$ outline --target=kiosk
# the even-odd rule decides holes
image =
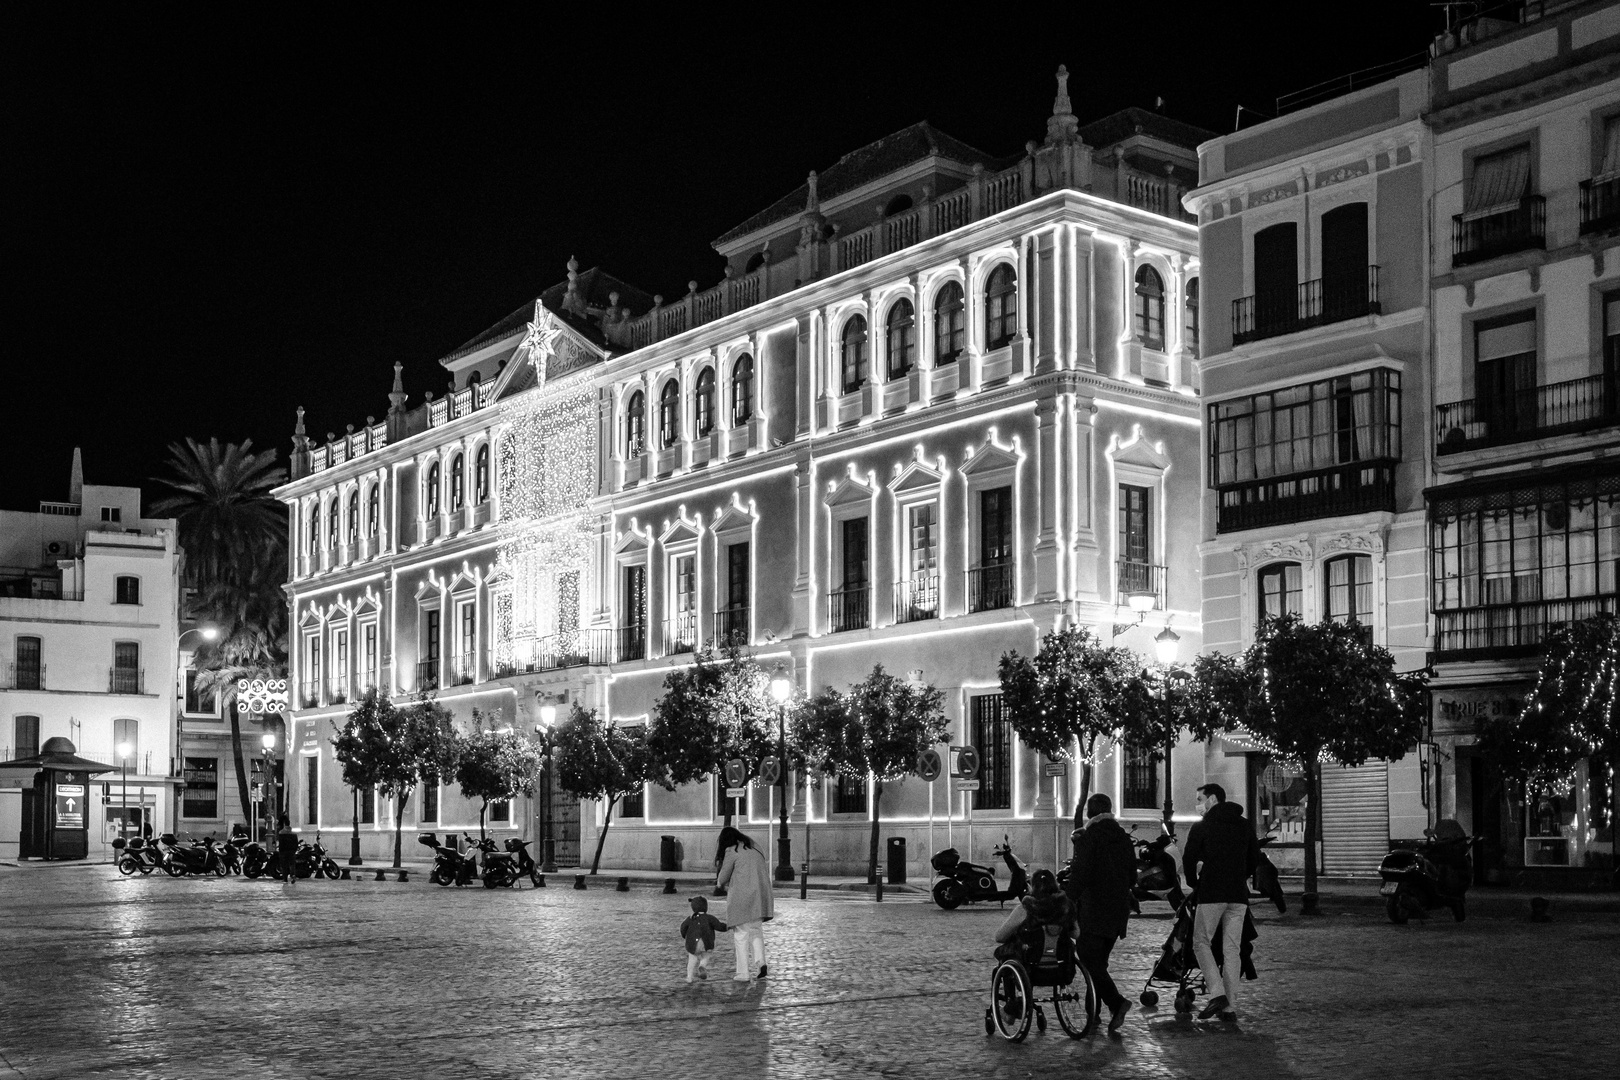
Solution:
[[[80,758],[72,741],[62,737],[48,739],[38,755],[0,763],[0,786],[22,789],[22,806],[19,857],[58,860],[85,859],[88,852],[88,801],[91,776],[114,771],[115,767]]]

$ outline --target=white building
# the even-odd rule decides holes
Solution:
[[[118,768],[95,779],[87,817],[90,858],[105,857],[124,822],[135,832],[150,821],[156,833],[171,830],[175,821],[177,664],[181,558],[174,521],[142,518],[140,489],[84,485],[76,451],[69,497],[65,502],[42,502],[36,512],[0,510],[0,761],[29,757],[53,736],[69,738],[83,757]],[[27,856],[21,841],[23,791],[0,789],[0,858]]]

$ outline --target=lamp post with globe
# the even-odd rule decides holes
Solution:
[[[1178,655],[1180,636],[1176,634],[1167,622],[1164,629],[1154,638],[1156,657],[1163,670],[1161,686],[1161,697],[1168,719],[1172,714],[1171,695],[1174,689],[1189,681],[1190,675],[1174,665]],[[1177,741],[1178,732],[1171,730],[1168,735],[1165,750],[1165,787],[1162,816],[1164,831],[1174,836],[1173,807],[1173,754]]]
[[[769,692],[777,708],[778,718],[778,736],[777,785],[779,789],[779,818],[778,857],[774,880],[791,882],[793,878],[790,838],[788,832],[788,813],[786,788],[787,772],[785,742],[785,725],[786,705],[794,685],[779,662],[769,683]]]

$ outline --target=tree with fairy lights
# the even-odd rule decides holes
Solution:
[[[457,738],[455,777],[464,798],[480,801],[480,839],[484,839],[487,810],[492,802],[510,803],[520,796],[531,796],[541,763],[540,751],[533,742],[508,727],[494,728],[490,723],[491,718],[475,708],[473,712],[473,731]]]
[[[880,841],[881,801],[885,782],[900,780],[915,769],[920,754],[949,739],[949,724],[943,712],[943,693],[932,685],[898,679],[876,664],[869,676],[842,695],[831,687],[809,699],[799,711],[794,724],[806,759],[816,763],[819,772],[870,780],[873,786],[868,881],[876,884]]]
[[[720,654],[707,647],[696,652],[692,666],[671,671],[665,678],[664,692],[655,705],[648,740],[651,762],[649,779],[668,790],[712,776],[722,775],[728,761],[739,760],[744,764],[744,785],[757,778],[762,761],[777,752],[776,707],[768,691],[770,678],[748,651],[729,645]],[[730,825],[736,809],[734,799],[725,800],[724,823]]]
[[[1081,792],[1077,805],[1078,814],[1089,796],[1099,743],[1117,737],[1127,720],[1125,687],[1138,675],[1139,665],[1135,654],[1127,649],[1105,645],[1085,627],[1072,627],[1047,633],[1033,658],[1010,651],[1001,656],[999,671],[1003,702],[1010,724],[1026,745],[1054,760],[1068,760],[1078,751],[1082,774]]]
[[[1614,804],[1613,764],[1620,749],[1620,618],[1607,613],[1561,626],[1548,635],[1536,683],[1517,717],[1481,720],[1478,729],[1478,751],[1497,766],[1523,808],[1527,809],[1539,795],[1569,788],[1580,762],[1591,757],[1606,774],[1610,814]],[[1518,814],[1521,835],[1526,826],[1527,812]]]
[[[426,694],[400,707],[371,687],[349,713],[345,723],[332,740],[345,782],[355,787],[375,786],[381,795],[395,799],[396,832],[393,865],[396,869],[401,863],[400,835],[405,807],[419,783],[455,774],[457,739],[448,710]]]
[[[651,757],[644,729],[622,727],[602,718],[595,709],[587,710],[575,702],[571,714],[556,730],[558,782],[563,789],[579,798],[605,801],[605,816],[598,837],[590,873],[597,872],[615,804],[626,796],[640,791],[650,778]]]
[[[1315,894],[1317,878],[1316,846],[1321,824],[1321,765],[1328,761],[1355,768],[1370,759],[1399,760],[1420,739],[1427,707],[1426,672],[1399,673],[1388,650],[1370,643],[1364,627],[1331,621],[1307,625],[1297,615],[1265,620],[1239,664],[1210,669],[1207,703],[1225,716],[1227,727],[1240,727],[1275,758],[1302,770],[1308,799],[1305,827],[1305,893]]]

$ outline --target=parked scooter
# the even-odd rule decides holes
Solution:
[[[418,842],[433,849],[435,853],[434,865],[429,876],[429,882],[443,886],[466,886],[477,876],[476,862],[472,854],[464,854],[438,842],[436,834],[432,833],[419,834]]]
[[[1379,892],[1386,898],[1386,910],[1391,923],[1405,924],[1412,915],[1426,919],[1428,911],[1442,907],[1450,908],[1456,922],[1465,920],[1464,897],[1473,876],[1468,851],[1471,839],[1454,819],[1441,819],[1434,829],[1425,830],[1427,840],[1413,848],[1391,851],[1380,863],[1379,875],[1384,880]]]
[[[1132,905],[1134,913],[1140,914],[1140,903],[1146,901],[1162,901],[1170,905],[1172,911],[1178,911],[1185,899],[1181,884],[1179,867],[1180,853],[1175,836],[1167,832],[1163,832],[1151,842],[1133,838],[1137,854],[1137,878],[1132,890]]]
[[[1009,837],[1004,836],[1003,844],[994,848],[991,855],[1001,858],[1009,870],[1010,878],[1006,889],[998,889],[994,867],[963,862],[955,848],[949,848],[935,854],[930,863],[942,877],[933,887],[934,901],[943,909],[952,910],[964,903],[983,901],[1003,902],[1022,898],[1027,893],[1027,873],[1023,863],[1011,853]]]
[[[342,872],[335,861],[328,857],[325,848],[317,842],[300,842],[295,858],[295,866],[297,874],[300,879],[323,875],[330,880],[337,880]]]
[[[496,851],[493,840],[486,838],[475,845],[484,853],[481,879],[485,888],[510,887],[524,877],[529,878],[532,884],[538,885],[539,875],[537,865],[527,851],[528,841],[513,837],[504,842],[505,851]]]
[[[139,837],[130,837],[126,843],[123,839],[118,839],[113,842],[114,848],[121,851],[117,864],[119,871],[127,876],[138,872],[144,875],[149,874],[155,869],[160,869],[163,864],[163,855],[156,845]]]
[[[239,838],[232,838],[231,840],[219,843],[216,849],[221,860],[226,866],[227,873],[240,875],[243,871],[243,851],[246,841]]]
[[[189,874],[212,874],[223,877],[228,871],[219,855],[217,842],[210,836],[198,841],[183,843],[171,833],[165,833],[159,838],[165,849],[162,867],[170,876],[177,877]]]
[[[271,873],[275,860],[266,846],[258,841],[251,841],[246,843],[242,851],[242,874],[252,880]]]

